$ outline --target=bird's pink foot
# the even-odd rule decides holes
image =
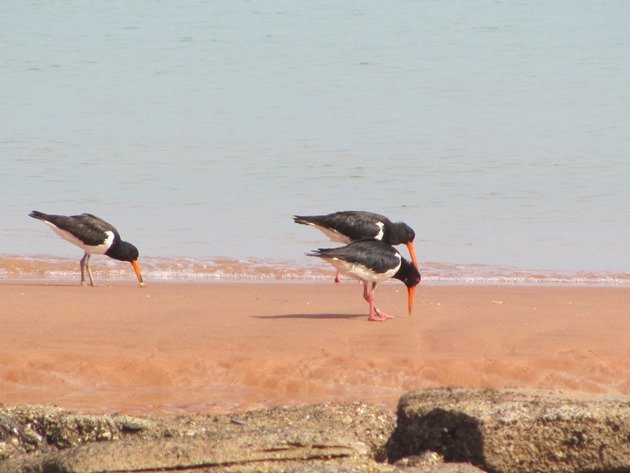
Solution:
[[[371,297],[369,301],[369,308],[368,321],[378,321],[380,322],[395,318],[395,316],[385,313],[379,310],[374,304],[373,297]]]
[[[371,307],[370,312],[368,316],[368,321],[374,321],[383,322],[387,320],[395,318],[395,316],[385,313],[381,311],[377,308],[375,307]]]
[[[393,319],[396,317],[390,314],[386,313],[385,313],[381,311],[377,308],[375,308],[375,311],[376,315],[380,318],[378,319],[382,321],[386,320]]]
[[[341,276],[339,271],[337,271],[335,277],[334,281],[336,282],[334,283],[340,283],[341,281]]]

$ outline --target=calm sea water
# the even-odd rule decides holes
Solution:
[[[0,14],[0,256],[6,268],[66,257],[75,266],[81,252],[26,215],[32,208],[53,213],[80,213],[88,210],[116,224],[123,237],[138,246],[156,276],[178,265],[203,271],[204,265],[271,265],[276,271],[323,265],[302,255],[310,249],[331,244],[316,231],[293,223],[292,215],[366,208],[406,222],[417,230],[416,251],[429,274],[562,274],[578,280],[582,273],[625,277],[630,270],[630,2],[401,1],[401,2],[41,2],[6,3]]]

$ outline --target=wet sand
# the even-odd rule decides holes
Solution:
[[[383,323],[366,322],[367,310],[360,284],[347,280],[343,283],[271,283],[151,284],[145,288],[122,284],[82,287],[73,282],[44,284],[0,283],[0,402],[11,404],[45,404],[91,412],[158,413],[227,412],[279,405],[355,400],[378,403],[394,409],[399,395],[408,390],[439,386],[544,388],[575,392],[630,394],[630,288],[603,287],[454,286],[422,285],[417,288],[413,317],[406,317],[406,289],[398,282],[378,286],[377,306],[399,317]]]

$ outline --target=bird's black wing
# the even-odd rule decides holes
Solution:
[[[379,222],[386,226],[389,220],[384,216],[370,212],[362,211],[340,211],[328,215],[306,216],[297,216],[293,219],[298,223],[313,224],[333,230],[346,236],[352,240],[357,240],[376,237],[380,231]]]
[[[352,263],[360,264],[377,273],[384,273],[400,265],[401,261],[401,257],[397,250],[389,245],[376,240],[364,240],[351,243],[345,246],[337,248],[321,248],[313,252],[308,254],[308,256],[316,256],[324,258],[335,258]]]
[[[97,243],[84,242],[88,244],[98,244],[102,243],[102,234],[105,232],[112,232],[117,239],[121,237],[115,227],[102,219],[92,214],[84,213],[83,214],[67,217],[73,220],[75,225],[82,227],[83,234],[92,241]]]
[[[73,235],[87,245],[100,245],[105,241],[106,237],[105,232],[110,231],[114,233],[115,238],[119,238],[118,232],[112,225],[93,215],[85,213],[80,215],[68,216],[49,214],[37,211],[32,211],[29,215],[34,218],[48,222],[56,227]]]

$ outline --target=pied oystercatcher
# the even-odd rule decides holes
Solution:
[[[321,248],[306,255],[311,256],[316,256],[324,259],[336,267],[339,272],[363,282],[364,288],[363,298],[369,303],[368,321],[383,321],[394,317],[379,310],[374,304],[376,284],[393,277],[400,280],[407,286],[408,294],[408,314],[411,315],[413,303],[415,287],[420,281],[421,277],[417,268],[401,256],[397,250],[388,244],[377,240],[360,240],[338,248]]]
[[[340,211],[331,214],[310,216],[294,216],[294,222],[316,227],[332,240],[346,244],[355,241],[366,239],[376,239],[392,245],[406,244],[414,266],[418,267],[413,241],[415,237],[415,231],[404,222],[395,223],[383,215],[365,211]],[[335,278],[335,282],[339,282],[339,270]]]
[[[115,227],[100,218],[88,213],[70,216],[66,216],[47,214],[37,211],[32,211],[29,216],[43,221],[49,225],[59,236],[83,249],[85,253],[80,261],[81,275],[81,285],[85,284],[84,268],[87,269],[90,285],[94,286],[93,276],[89,266],[91,253],[104,254],[116,260],[127,261],[131,263],[141,286],[145,286],[137,260],[139,253],[136,247],[130,243],[123,241]]]

